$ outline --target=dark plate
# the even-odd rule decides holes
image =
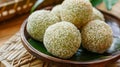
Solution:
[[[31,38],[29,34],[27,33],[26,28],[27,21],[24,22],[21,27],[21,36],[22,42],[24,46],[28,51],[29,52],[34,56],[42,60],[47,62],[54,63],[58,66],[56,67],[67,67],[65,66],[78,67],[82,66],[89,67],[100,67],[98,66],[102,67],[111,63],[114,62],[120,58],[120,27],[119,29],[120,22],[119,22],[120,20],[117,18],[109,14],[103,12],[104,15],[106,20],[106,24],[107,22],[111,27],[113,31],[114,36],[113,34],[114,39],[113,43],[109,50],[102,54],[93,53],[86,50],[81,47],[74,56],[69,59],[66,60],[58,58],[53,56],[49,53],[48,53],[43,44],[43,43],[37,41]]]

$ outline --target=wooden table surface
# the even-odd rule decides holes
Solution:
[[[19,31],[21,25],[28,16],[30,14],[23,14],[25,15],[17,16],[14,18],[9,19],[11,20],[7,20],[3,22],[0,22],[0,46],[12,36],[17,32]]]

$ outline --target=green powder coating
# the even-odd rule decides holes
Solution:
[[[66,59],[72,57],[76,52],[80,46],[81,40],[81,35],[79,31],[73,24],[69,22],[63,21],[64,22],[60,22],[52,25],[48,27],[45,33],[44,38],[44,44],[46,48],[48,51],[49,52],[53,55],[60,58]]]
[[[90,22],[82,28],[82,33],[81,31],[82,39],[82,46],[88,50],[94,52],[98,53],[102,53],[106,51],[111,45],[113,40],[112,31],[109,25],[107,24],[103,21],[97,20],[95,20]]]
[[[29,16],[27,26],[27,31],[31,36],[32,37],[36,40],[41,41],[42,43],[43,39],[43,36],[45,32],[45,31],[48,27],[49,26],[60,21],[60,18],[59,18],[55,15],[52,13],[49,12],[51,11],[43,10],[40,10],[36,11]]]

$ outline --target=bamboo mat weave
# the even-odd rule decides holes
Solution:
[[[29,54],[25,48],[23,47],[20,37],[20,33],[19,32],[17,33],[8,40],[8,41],[4,43],[4,45],[0,47],[0,67],[57,67],[57,65],[53,63],[51,63],[45,62],[34,57],[30,54]],[[120,67],[120,60],[118,60],[118,61],[112,64],[107,66],[108,67]]]
[[[0,47],[0,60],[1,64],[0,62],[0,67],[56,67],[56,65],[52,63],[48,63],[41,60],[39,60],[31,55],[31,53],[30,55],[24,47],[23,47],[20,37],[20,33],[19,32],[17,33],[13,36],[6,42],[3,44],[4,45]]]

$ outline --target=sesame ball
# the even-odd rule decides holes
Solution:
[[[103,15],[100,11],[93,7],[93,12],[91,20],[100,20],[104,21],[105,20]]]
[[[54,7],[52,7],[54,8],[50,11],[60,18],[61,6],[62,5],[57,5]]]
[[[49,26],[60,21],[60,20],[55,14],[51,13],[49,12],[51,11],[43,10],[40,10],[33,12],[28,18],[27,28],[26,26],[27,31],[32,38],[34,38],[34,39],[42,42],[43,40],[43,36],[45,32],[45,31],[48,27]]]
[[[79,29],[87,23],[89,22],[92,16],[92,6],[90,2],[88,1],[90,0],[65,0],[64,2],[63,0],[62,6],[61,15],[61,19],[64,21],[72,22],[76,27],[77,25],[77,29],[78,27]]]
[[[111,46],[113,39],[111,27],[103,21],[99,20],[95,20],[88,23],[88,24],[83,27],[81,32],[82,40],[82,46],[88,50],[94,52],[99,53],[103,53]]]
[[[48,27],[45,33],[44,38],[44,44],[48,52],[57,57],[65,59],[72,57],[76,52],[80,46],[81,42],[81,35],[79,31],[74,25],[75,24],[73,24],[69,22],[63,21],[52,25]]]

